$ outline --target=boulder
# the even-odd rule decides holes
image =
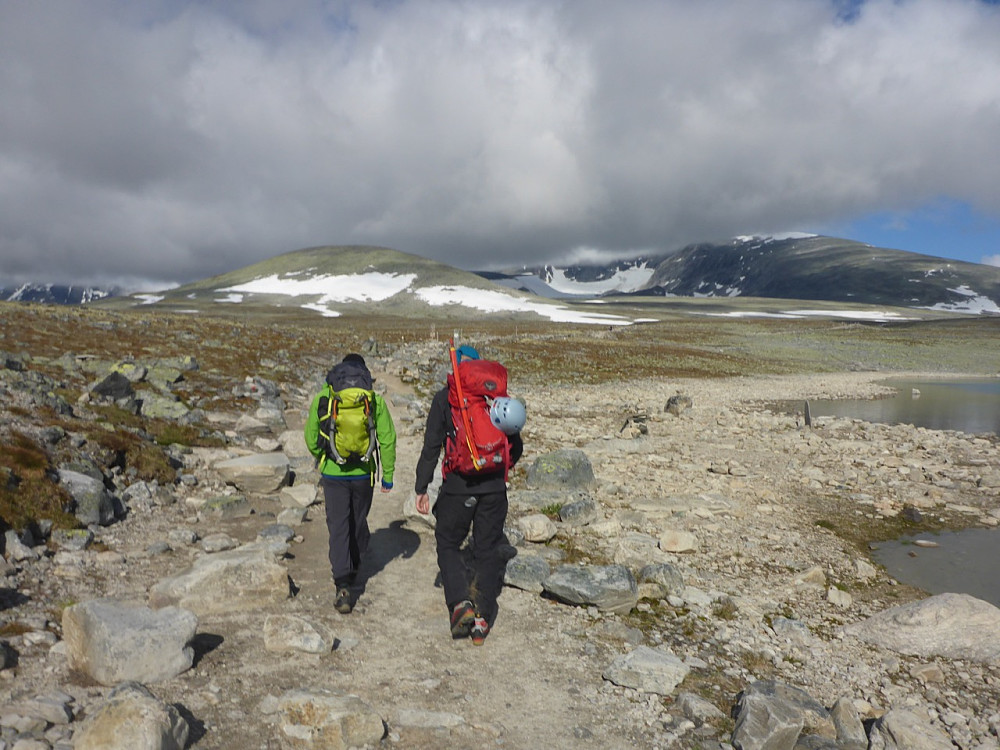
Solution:
[[[265,648],[270,651],[296,651],[315,654],[322,654],[329,653],[333,648],[333,638],[323,634],[318,626],[301,617],[293,615],[269,615],[265,620],[263,632]]]
[[[828,711],[804,691],[786,684],[768,680],[755,682],[750,685],[739,695],[734,713],[736,722],[731,741],[735,750],[756,750],[766,748],[776,750],[792,750],[804,728],[821,737],[836,738],[836,729]]]
[[[250,455],[222,461],[212,467],[218,472],[224,481],[235,486],[243,492],[266,494],[276,492],[289,483],[290,475],[290,465],[288,457],[281,453],[267,453]]]
[[[944,593],[916,602],[887,609],[863,621],[845,626],[844,632],[863,641],[905,654],[924,657],[941,657],[991,663],[1000,658],[1000,609],[991,604],[966,594]]]
[[[193,663],[194,651],[189,645],[195,634],[198,621],[192,612],[174,606],[155,611],[139,603],[104,598],[73,605],[64,610],[62,620],[68,662],[71,668],[79,670],[104,685],[113,685],[119,682],[133,680],[149,683],[169,679],[189,669]]]
[[[107,699],[81,723],[72,736],[74,750],[182,750],[187,746],[190,728],[174,706],[162,702],[144,686],[135,682],[126,682],[113,689]]]
[[[598,517],[598,505],[591,497],[587,497],[562,505],[559,511],[560,521],[571,526],[582,526],[587,524],[594,520]]]
[[[75,504],[74,514],[79,522],[85,525],[110,525],[115,519],[115,505],[114,500],[101,481],[85,474],[66,469],[60,469],[58,473],[60,482],[69,493]]]
[[[506,585],[535,593],[540,593],[544,590],[542,583],[551,573],[549,563],[541,556],[528,553],[520,553],[507,562],[504,579]]]
[[[578,449],[561,449],[551,453],[539,456],[527,471],[526,482],[528,487],[534,489],[574,489],[591,487],[595,481],[592,465],[586,454]]]
[[[149,599],[150,605],[156,608],[174,605],[183,607],[201,615],[251,610],[276,603],[290,597],[290,586],[286,569],[274,561],[274,556],[264,546],[220,552],[200,558],[186,571],[160,581],[151,588]]]
[[[636,582],[630,570],[623,565],[591,566],[561,565],[542,583],[544,591],[567,603],[586,606],[593,605],[601,610],[628,614],[638,601],[638,590]]]
[[[868,750],[937,750],[954,747],[950,737],[938,726],[932,725],[928,719],[918,713],[903,709],[892,709],[874,722],[869,733]]]
[[[518,519],[517,525],[526,540],[530,542],[543,543],[548,541],[556,535],[557,531],[556,524],[547,516],[543,514],[533,514]]]
[[[617,685],[662,695],[671,695],[691,670],[676,656],[668,651],[640,646],[633,651],[617,658],[604,672],[603,677]]]
[[[150,390],[144,390],[141,394],[141,408],[140,412],[143,417],[156,419],[181,420],[189,415],[190,409],[183,403],[175,398],[171,398]]]
[[[685,587],[683,576],[674,566],[668,563],[655,563],[644,567],[638,572],[638,585],[640,594],[653,598],[665,598],[671,595],[679,595],[683,594]]]

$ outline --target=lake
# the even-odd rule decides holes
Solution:
[[[991,529],[968,529],[963,531],[920,534],[874,544],[873,556],[897,580],[933,594],[948,593],[965,593],[1000,607],[1000,531]],[[936,543],[937,547],[928,548],[915,545],[917,540]]]
[[[1000,378],[936,379],[887,380],[886,384],[898,389],[896,395],[874,399],[809,401],[811,417],[830,416],[861,419],[868,422],[888,424],[907,424],[937,430],[955,430],[971,434],[1000,433]],[[873,557],[897,580],[933,594],[953,592],[968,594],[1000,607],[1000,530],[974,528],[966,530],[933,534],[925,533],[873,544]],[[937,543],[936,547],[917,546],[916,541]]]
[[[1000,378],[886,380],[886,384],[899,390],[894,396],[872,399],[818,400],[809,402],[811,417],[830,416],[860,419],[871,422],[889,424],[906,424],[938,430],[955,430],[973,434],[991,433],[1000,434]]]

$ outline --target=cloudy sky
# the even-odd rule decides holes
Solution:
[[[469,269],[669,251],[691,242],[792,231],[825,233],[938,256],[1000,264],[1000,4],[983,0],[541,0],[200,0],[0,0],[0,285],[23,281],[122,283],[147,289],[204,278],[295,249],[324,244],[382,244]]]

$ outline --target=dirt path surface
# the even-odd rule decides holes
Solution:
[[[725,716],[739,691],[756,679],[775,678],[800,686],[828,707],[845,695],[875,715],[895,704],[977,716],[995,709],[1000,674],[973,665],[940,663],[941,681],[933,686],[908,676],[922,664],[842,639],[837,628],[918,595],[874,570],[858,578],[867,555],[817,523],[817,498],[840,498],[858,524],[892,516],[910,499],[928,503],[943,515],[951,503],[979,522],[1000,507],[998,492],[977,479],[997,458],[991,440],[852,424],[847,420],[805,431],[795,417],[770,413],[761,401],[871,395],[884,391],[875,373],[674,381],[651,380],[569,388],[517,382],[511,389],[528,403],[524,464],[512,479],[510,522],[532,512],[522,473],[539,455],[561,448],[581,448],[591,458],[597,480],[592,492],[603,517],[589,529],[562,529],[552,543],[529,548],[556,563],[573,551],[577,561],[603,563],[621,557],[634,569],[665,529],[681,529],[698,539],[695,551],[668,556],[688,585],[683,600],[642,601],[625,617],[560,603],[513,587],[503,589],[497,624],[482,647],[451,639],[431,528],[405,515],[424,430],[419,409],[409,409],[411,390],[392,375],[376,372],[392,408],[398,434],[395,486],[389,494],[376,493],[369,521],[373,534],[356,608],[346,617],[334,611],[323,504],[312,505],[284,562],[296,595],[270,607],[200,618],[194,668],[150,688],[163,700],[181,707],[192,729],[189,747],[207,750],[286,748],[276,700],[290,690],[309,689],[357,695],[385,721],[389,733],[377,747],[428,750],[442,748],[725,748],[733,723]],[[82,553],[75,567],[43,560],[22,575],[21,592],[37,611],[16,613],[23,620],[54,618],[65,604],[105,595],[145,602],[155,582],[187,568],[203,552],[194,544],[151,553],[151,545],[182,529],[204,537],[219,530],[251,542],[282,510],[275,497],[253,497],[254,515],[230,521],[205,521],[187,500],[226,488],[211,474],[209,452],[197,470],[199,485],[178,490],[177,502],[137,513],[101,531],[101,550]],[[603,677],[611,662],[641,645],[666,648],[693,668],[679,691],[696,692],[719,709],[719,719],[690,721],[670,697],[617,686]],[[83,714],[109,692],[66,666],[45,644],[23,649],[20,668],[0,672],[7,700],[57,689],[71,692]],[[322,655],[266,649],[262,632],[269,614],[296,614],[333,634],[336,648]],[[289,433],[300,433],[311,394],[296,385],[285,414]],[[788,644],[770,626],[778,616],[797,620],[807,627],[805,645]],[[648,413],[648,435],[622,436],[622,415]],[[692,398],[692,408],[678,419],[664,414],[664,403],[679,391]],[[840,586],[854,595],[848,607],[829,600],[827,591]],[[295,482],[315,483],[317,477],[304,470]]]

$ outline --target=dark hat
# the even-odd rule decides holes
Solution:
[[[349,353],[343,358],[342,362],[354,362],[359,364],[366,367],[365,359],[359,354],[355,353]]]

